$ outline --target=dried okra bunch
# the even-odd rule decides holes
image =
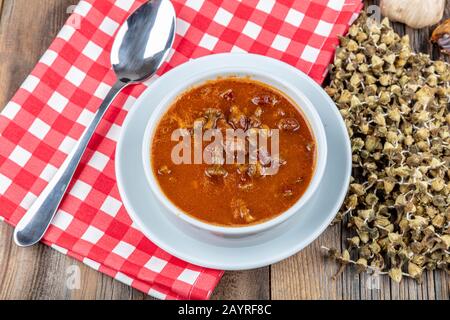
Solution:
[[[360,271],[370,270],[389,275],[395,281],[399,282],[405,276],[420,280],[423,270],[441,269],[448,272],[450,259],[450,207],[450,134],[449,130],[450,74],[449,64],[441,61],[432,61],[428,55],[412,53],[407,36],[401,37],[393,31],[387,19],[379,24],[362,15],[350,29],[347,37],[342,38],[332,66],[331,83],[326,89],[337,105],[346,124],[352,145],[353,172],[348,195],[336,221],[343,221],[354,235],[349,241],[347,250],[340,253],[332,249],[327,249],[330,255],[343,265],[354,265]],[[357,258],[350,259],[351,254]]]

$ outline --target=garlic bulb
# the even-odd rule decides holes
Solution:
[[[436,24],[442,19],[445,6],[445,0],[381,0],[380,6],[382,15],[386,16],[392,21],[402,22],[411,27],[417,29]]]

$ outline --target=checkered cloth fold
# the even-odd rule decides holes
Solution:
[[[0,115],[0,218],[13,225],[17,223],[50,180],[90,121],[102,100],[115,81],[115,77],[110,67],[109,54],[114,34],[130,13],[145,0],[82,0],[45,54]],[[157,247],[138,230],[128,215],[120,199],[114,171],[114,155],[116,143],[127,113],[147,84],[125,89],[116,99],[97,130],[51,226],[43,239],[44,243],[63,253],[75,258],[94,268],[155,297],[165,299],[207,299],[222,276],[222,271],[208,269],[189,264],[174,257]],[[159,75],[193,58],[220,52],[251,52],[279,59],[302,70],[318,82],[322,82],[338,41],[337,36],[345,33],[349,24],[362,7],[361,0],[173,0],[177,15],[177,35],[169,61],[161,68]]]

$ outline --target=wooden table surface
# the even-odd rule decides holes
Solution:
[[[297,255],[271,266],[254,270],[238,272],[226,272],[214,294],[212,299],[421,299],[449,299],[450,277],[443,272],[426,272],[422,285],[410,280],[405,280],[400,284],[393,283],[387,278],[376,279],[347,270],[336,280],[330,279],[337,269],[335,264],[325,259],[320,246],[339,247],[343,246],[347,237],[346,231],[340,224],[327,229],[317,240]],[[146,295],[127,286],[41,244],[26,249],[15,246],[12,240],[13,229],[4,223],[0,223],[0,299],[150,299]],[[0,110],[7,103],[49,45],[68,17],[70,6],[76,4],[79,0],[0,0]],[[396,23],[395,28],[400,34],[409,33],[415,50],[432,54],[436,58],[440,58],[438,50],[432,48],[428,41],[431,29],[416,31]],[[73,290],[66,289],[67,268],[73,265],[79,266],[81,273],[81,284],[79,289]],[[447,4],[446,16],[450,17],[450,4]],[[375,4],[379,1],[368,0],[366,4]]]

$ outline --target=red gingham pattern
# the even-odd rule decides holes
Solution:
[[[109,61],[109,54],[115,32],[128,15],[145,0],[85,0],[80,2],[75,11],[52,44],[0,116],[0,218],[15,226],[49,181],[87,125],[115,80]],[[121,202],[114,171],[114,153],[118,136],[128,110],[147,86],[141,85],[124,90],[115,101],[97,130],[55,218],[43,241],[59,251],[75,258],[94,268],[155,297],[166,299],[207,299],[222,276],[222,271],[211,270],[186,263],[159,249],[135,227]],[[345,33],[349,24],[362,7],[361,0],[173,0],[177,15],[177,35],[169,62],[161,68],[159,75],[193,58],[220,52],[252,52],[282,60],[302,70],[318,82],[322,82],[338,41],[337,36]]]

